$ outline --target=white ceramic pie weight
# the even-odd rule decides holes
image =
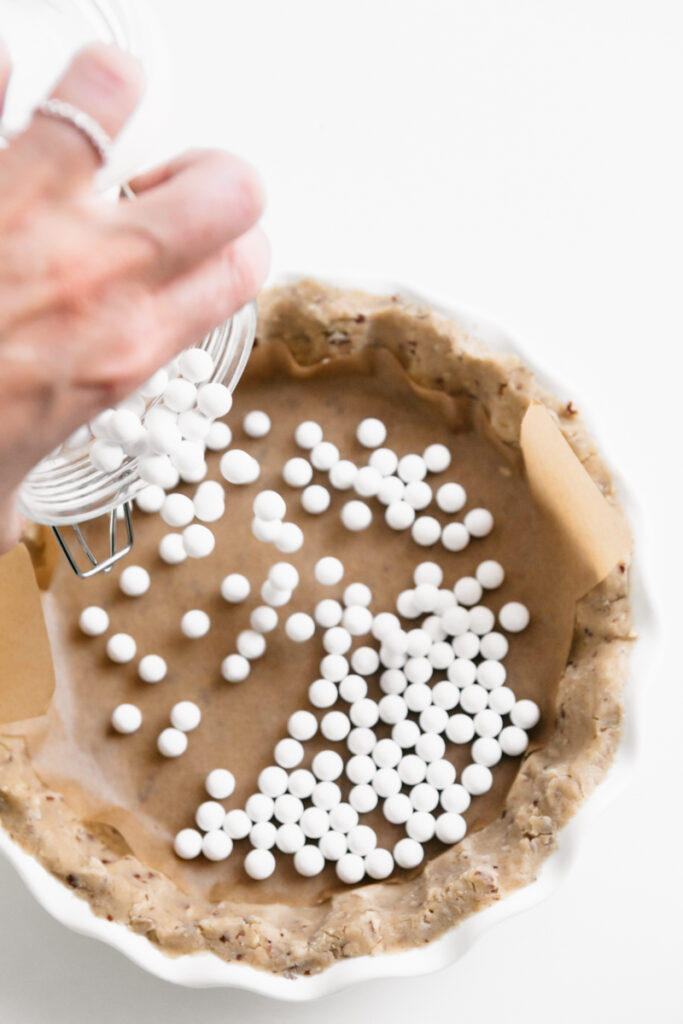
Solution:
[[[26,125],[35,106],[48,95],[51,86],[76,50],[91,41],[108,41],[135,54],[144,66],[147,85],[141,104],[113,146],[111,156],[96,178],[98,187],[120,193],[127,179],[153,157],[167,113],[168,71],[155,26],[146,8],[127,0],[30,0],[0,0],[0,20],[12,60],[13,71],[0,129],[0,139],[8,140]],[[19,512],[28,519],[51,527],[74,572],[84,578],[109,569],[130,551],[133,543],[131,499],[151,481],[140,476],[141,460],[156,452],[140,445],[124,445],[124,455],[116,467],[103,465],[101,460],[91,461],[90,452],[98,439],[86,425],[38,464],[25,479],[18,495]],[[252,347],[256,324],[256,309],[252,303],[212,331],[199,346],[210,354],[213,364],[208,382],[223,383],[231,392],[241,375]],[[143,397],[139,391],[121,404],[122,408],[134,411],[144,425],[150,411],[163,403],[163,396],[149,392]],[[108,516],[108,545],[102,550],[93,550],[80,525],[103,516]]]

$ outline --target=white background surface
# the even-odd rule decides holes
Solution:
[[[442,0],[306,0],[148,0],[161,21],[172,57],[175,88],[173,144],[221,144],[251,157],[266,178],[275,269],[395,278],[487,313],[517,335],[535,362],[566,382],[566,393],[589,411],[611,463],[623,473],[644,508],[645,528],[638,547],[658,607],[664,642],[648,683],[639,774],[626,794],[594,826],[571,878],[555,896],[537,908],[496,928],[458,965],[434,977],[368,985],[312,1006],[286,1006],[232,991],[182,991],[143,974],[113,951],[65,931],[32,902],[5,862],[0,863],[0,1020],[5,1024],[147,1021],[179,1022],[348,1021],[380,1013],[388,1020],[507,1022],[640,1021],[646,1014],[665,1024],[683,1019],[680,977],[681,865],[681,667],[673,645],[681,627],[681,456],[677,416],[681,398],[681,131],[683,7],[674,0],[555,0]]]

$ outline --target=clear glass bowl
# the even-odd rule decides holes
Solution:
[[[94,468],[86,450],[69,451],[61,448],[56,456],[43,459],[25,479],[18,496],[18,507],[23,516],[35,522],[53,526],[63,526],[87,521],[111,511],[128,501],[146,485],[138,476],[138,457],[126,457],[115,473],[105,473]],[[240,377],[252,348],[256,324],[256,306],[252,303],[240,310],[229,320],[207,335],[200,346],[211,354],[216,367],[210,380],[223,382],[232,392]]]

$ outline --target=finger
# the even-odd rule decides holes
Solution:
[[[164,183],[211,151],[194,149],[186,151],[163,164],[157,166],[130,179],[128,185],[134,193],[139,194]]]
[[[89,181],[100,164],[100,157],[86,135],[71,123],[37,112],[26,131],[14,141],[7,151],[4,172],[16,180],[20,175],[31,180],[36,191],[61,192],[76,190]],[[78,53],[51,95],[72,104],[95,119],[112,139],[117,135],[136,106],[142,91],[142,77],[140,65],[133,57],[114,47],[97,44]]]
[[[148,233],[158,246],[159,258],[153,270],[153,280],[158,283],[190,270],[253,227],[260,216],[264,205],[263,191],[260,180],[252,167],[237,157],[218,151],[206,151],[187,155],[141,179],[144,190],[138,199],[120,207],[120,215],[126,223]]]
[[[70,318],[53,313],[14,330],[11,343],[3,345],[3,374],[0,378],[0,399],[5,388],[24,409],[22,434],[32,439],[37,459],[81,422],[90,419],[96,412],[119,401],[183,348],[199,342],[207,332],[226,320],[256,295],[268,271],[270,246],[258,226],[192,271],[150,294],[147,289],[134,285],[101,296],[88,317],[75,314]]]
[[[3,40],[0,38],[0,116],[2,115],[7,88],[11,70],[11,64],[9,52]]]
[[[169,335],[174,335],[173,346],[185,347],[200,339],[217,325],[222,323],[256,297],[267,276],[270,264],[270,245],[261,227],[256,226],[190,272],[159,289],[155,297],[160,310],[169,326]]]
[[[256,296],[267,275],[270,261],[270,247],[261,227],[256,227],[195,268],[156,291],[150,306],[141,308],[143,323],[135,323],[136,313],[133,305],[129,309],[121,328],[129,330],[128,336],[118,331],[116,348],[95,345],[83,354],[83,363],[79,362],[78,383],[86,387],[107,386],[111,389],[108,399],[109,404],[124,397],[181,349],[197,343],[212,329],[226,320]]]
[[[54,202],[44,214],[16,236],[15,244],[5,253],[0,250],[0,332],[4,352],[18,326],[53,311],[58,314],[88,309],[97,300],[101,291],[131,281],[140,282],[148,277],[150,267],[156,264],[158,253],[152,239],[145,232],[122,226],[114,217],[115,207],[103,206],[99,221],[93,222],[90,208]]]

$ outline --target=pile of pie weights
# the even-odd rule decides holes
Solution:
[[[246,839],[251,847],[243,862],[248,876],[258,880],[269,878],[276,866],[275,853],[292,857],[296,872],[312,878],[331,861],[341,882],[349,884],[388,878],[396,867],[413,870],[424,860],[424,845],[435,839],[448,846],[460,841],[468,831],[464,815],[472,799],[489,791],[493,783],[492,770],[502,757],[523,755],[540,714],[535,702],[518,698],[506,682],[507,637],[527,627],[530,613],[521,602],[507,602],[495,616],[482,599],[504,582],[505,570],[497,561],[481,561],[474,574],[444,584],[443,571],[435,561],[420,562],[413,573],[413,585],[397,595],[394,611],[372,611],[373,593],[363,581],[343,585],[344,566],[336,556],[323,556],[315,564],[316,582],[342,591],[320,601],[310,613],[294,612],[284,619],[284,631],[292,643],[321,642],[320,676],[308,687],[309,707],[290,714],[286,735],[274,747],[273,762],[258,775],[257,789],[240,808],[224,808],[236,785],[228,768],[215,768],[204,781],[209,798],[196,808],[195,825],[177,833],[173,848],[180,858],[222,861],[232,854],[235,841]],[[386,427],[373,417],[358,424],[356,439],[371,452],[365,467],[346,460],[312,420],[300,423],[294,441],[308,456],[292,456],[283,467],[284,484],[300,490],[302,508],[310,515],[322,515],[330,507],[330,491],[313,478],[317,471],[333,489],[356,492],[341,508],[341,522],[353,532],[368,528],[374,514],[368,498],[383,504],[385,523],[393,530],[406,530],[422,549],[439,543],[455,552],[494,529],[493,515],[486,509],[473,509],[443,526],[431,515],[417,515],[433,501],[449,515],[463,510],[467,492],[455,481],[442,484],[434,495],[425,477],[449,469],[451,454],[442,443],[401,457],[385,446]],[[191,380],[197,409],[171,410],[183,442],[196,444],[194,465],[167,451],[164,474],[150,473],[136,504],[146,513],[158,513],[173,529],[160,540],[159,555],[169,565],[212,554],[216,537],[207,525],[226,514],[225,487],[206,477],[205,447],[221,450],[231,444],[232,432],[224,422],[210,423],[202,438],[187,438],[179,424],[185,412],[210,419],[197,379]],[[254,662],[266,654],[267,640],[300,582],[296,567],[276,559],[259,587],[259,602],[219,668],[225,681],[237,684],[248,679]],[[287,501],[277,491],[258,491],[253,502],[252,535],[286,554],[300,549],[305,539],[300,526],[286,520]],[[179,757],[187,750],[188,734],[201,724],[201,711],[196,703],[184,699],[172,707],[169,726],[157,736],[157,748],[164,757]],[[221,457],[220,472],[230,486],[250,486],[260,477],[260,463],[245,450],[231,448]],[[375,830],[361,819],[379,806],[386,820],[403,831],[390,850],[379,847]],[[122,591],[130,597],[141,597],[150,588],[150,574],[141,566],[128,566],[119,577]],[[241,604],[251,595],[252,584],[243,574],[229,573],[221,583],[221,593],[227,604]],[[106,640],[109,659],[123,664],[136,658],[137,644],[130,634],[114,633]],[[193,642],[211,629],[210,617],[202,609],[190,609],[180,618],[180,631]],[[136,732],[143,720],[137,706],[123,703],[112,712],[111,725],[121,734]],[[164,658],[152,652],[138,660],[138,675],[144,683],[159,684],[168,672]],[[106,610],[92,606],[81,612],[80,626],[85,635],[100,636],[110,628]],[[347,745],[346,760],[334,749],[319,750],[306,770],[304,745],[319,732],[328,741]],[[270,417],[259,409],[246,414],[242,426],[248,437],[264,437],[271,429]],[[459,775],[446,756],[447,744],[469,745],[471,761]],[[179,374],[166,383],[211,373],[202,353],[201,361],[178,361]],[[173,491],[179,480],[200,483],[193,498]],[[369,698],[367,678],[378,675],[381,699]],[[377,738],[375,726],[390,727],[390,737]],[[352,784],[346,801],[342,796],[342,775]],[[226,388],[221,413],[231,406]]]
[[[216,368],[212,356],[202,348],[189,348],[166,367],[162,368],[117,406],[105,410],[89,423],[78,428],[52,456],[86,453],[94,469],[109,474],[118,471],[127,457],[138,459],[137,472],[141,479],[166,491],[173,490],[180,482],[195,483],[203,479],[207,471],[205,449],[220,450],[230,443],[229,427],[218,420],[230,410],[232,403],[231,391],[222,383],[211,380]]]

